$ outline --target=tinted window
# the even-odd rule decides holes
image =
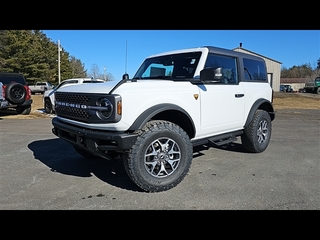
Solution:
[[[267,81],[267,76],[266,72],[265,65],[262,61],[258,61],[244,58],[243,61],[244,64],[245,80],[254,81]]]
[[[228,56],[225,56],[213,54],[209,54],[205,64],[205,68],[221,68],[223,79],[221,83],[230,84],[236,84],[238,83],[238,79],[237,66],[236,58]]]
[[[201,55],[201,52],[187,52],[189,53],[184,53],[168,55],[150,58],[146,59],[140,67],[136,73],[133,78],[140,79],[148,79],[152,78],[156,79],[161,78],[176,79],[183,80],[187,78],[193,78],[197,65]]]
[[[0,75],[0,82],[1,82],[5,85],[9,84],[13,82],[19,83],[25,85],[26,85],[26,82],[23,76],[24,75],[18,74],[7,74],[3,73],[1,74]]]

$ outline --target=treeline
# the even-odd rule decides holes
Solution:
[[[57,85],[59,81],[58,64],[58,43],[53,42],[40,30],[0,30],[0,72],[14,72],[23,73],[29,84],[39,81],[47,81],[52,84]],[[87,75],[84,65],[80,60],[71,55],[60,46],[60,78],[61,80],[78,77],[86,77]]]
[[[306,78],[313,79],[318,76],[320,75],[320,57],[317,61],[317,62],[316,66],[312,67],[310,63],[302,64],[298,66],[294,66],[290,68],[288,68],[282,67],[281,72],[281,78]]]

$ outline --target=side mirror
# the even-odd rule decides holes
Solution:
[[[210,81],[211,82],[219,82],[223,77],[222,73],[222,69],[221,67],[219,68],[206,68],[200,71],[200,80],[206,82]]]

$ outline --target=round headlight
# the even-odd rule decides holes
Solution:
[[[112,115],[113,111],[113,105],[111,101],[107,98],[100,98],[96,103],[96,104],[98,107],[96,113],[99,118],[103,120],[107,120]]]

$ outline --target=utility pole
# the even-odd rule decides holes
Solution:
[[[59,85],[60,83],[60,78],[61,80],[60,71],[60,51],[62,50],[60,46],[60,40],[58,40],[58,75]]]

